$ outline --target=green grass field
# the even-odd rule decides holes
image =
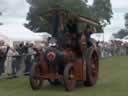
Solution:
[[[95,86],[93,87],[85,87],[82,85],[77,87],[74,91],[70,92],[65,92],[63,86],[57,86],[59,87],[51,86],[47,86],[38,91],[33,91],[30,86],[29,83],[28,78],[26,77],[22,77],[17,79],[5,80],[0,80],[0,96],[128,96],[128,61],[128,57],[109,57],[111,58],[104,59],[100,61],[100,75],[99,80]]]

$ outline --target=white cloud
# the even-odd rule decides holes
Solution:
[[[12,17],[17,16],[26,16],[26,14],[28,11],[29,6],[26,2],[25,0],[2,0],[4,1],[3,5],[5,8],[4,12],[3,10],[4,14],[4,15],[9,16],[14,16]]]
[[[114,8],[128,8],[128,0],[111,0],[112,6]],[[93,0],[88,0],[88,3],[91,4],[92,4]]]
[[[113,8],[128,8],[128,0],[111,0]]]

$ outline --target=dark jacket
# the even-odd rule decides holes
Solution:
[[[86,37],[87,42],[87,46],[90,47],[92,46],[91,36],[93,32],[87,32],[85,33],[84,33]]]

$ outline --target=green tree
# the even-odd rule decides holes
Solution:
[[[92,6],[87,5],[88,0],[27,0],[31,7],[30,7],[28,15],[27,16],[27,21],[28,19],[29,23],[24,25],[32,30],[37,32],[38,31],[46,31],[48,30],[46,26],[47,26],[47,22],[44,20],[42,20],[38,17],[42,15],[51,8],[55,5],[59,5],[61,8],[66,9],[70,11],[74,12],[83,16],[88,17],[94,19],[98,21],[103,25],[106,26],[106,24],[110,23],[110,20],[112,16],[112,11],[111,4],[110,0],[94,0],[94,2]]]
[[[27,21],[28,19],[29,23],[24,25],[34,31],[47,31],[47,22],[44,21],[44,22],[41,21],[39,17],[39,16],[47,11],[52,7],[55,5],[59,5],[60,7],[76,13],[84,16],[89,16],[87,17],[91,16],[87,14],[89,14],[89,10],[88,12],[89,9],[86,3],[87,3],[87,0],[82,1],[84,0],[27,0],[28,2],[31,6],[29,10],[29,12],[27,16]]]
[[[110,0],[94,0],[92,7],[92,11],[93,15],[96,20],[100,21],[100,22],[104,27],[108,24],[110,24],[110,19],[111,19],[113,14],[112,10],[112,6]]]
[[[128,36],[128,31],[125,29],[121,29],[116,33],[112,35],[116,38],[118,38],[123,39],[127,34]]]

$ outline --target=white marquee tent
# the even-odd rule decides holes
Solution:
[[[8,43],[16,42],[20,42],[24,41],[27,42],[36,41],[40,41],[43,39],[39,36],[38,36],[34,33],[28,29],[23,26],[24,25],[14,24],[8,24],[0,26],[0,40],[4,40],[9,42]]]
[[[43,41],[44,40],[45,41],[46,40],[50,37],[52,37],[52,35],[47,32],[37,32],[39,33],[34,33],[37,35],[41,37]]]
[[[97,41],[104,41],[104,34],[102,33],[95,33],[91,35],[91,38],[95,39]]]
[[[0,35],[2,35],[6,37],[10,40],[15,41],[40,41],[41,39],[41,37],[36,35],[34,34],[36,33],[34,33],[28,29],[23,26],[24,25],[21,25],[17,24],[19,25],[13,24],[6,24],[8,25],[4,25],[0,26]]]

